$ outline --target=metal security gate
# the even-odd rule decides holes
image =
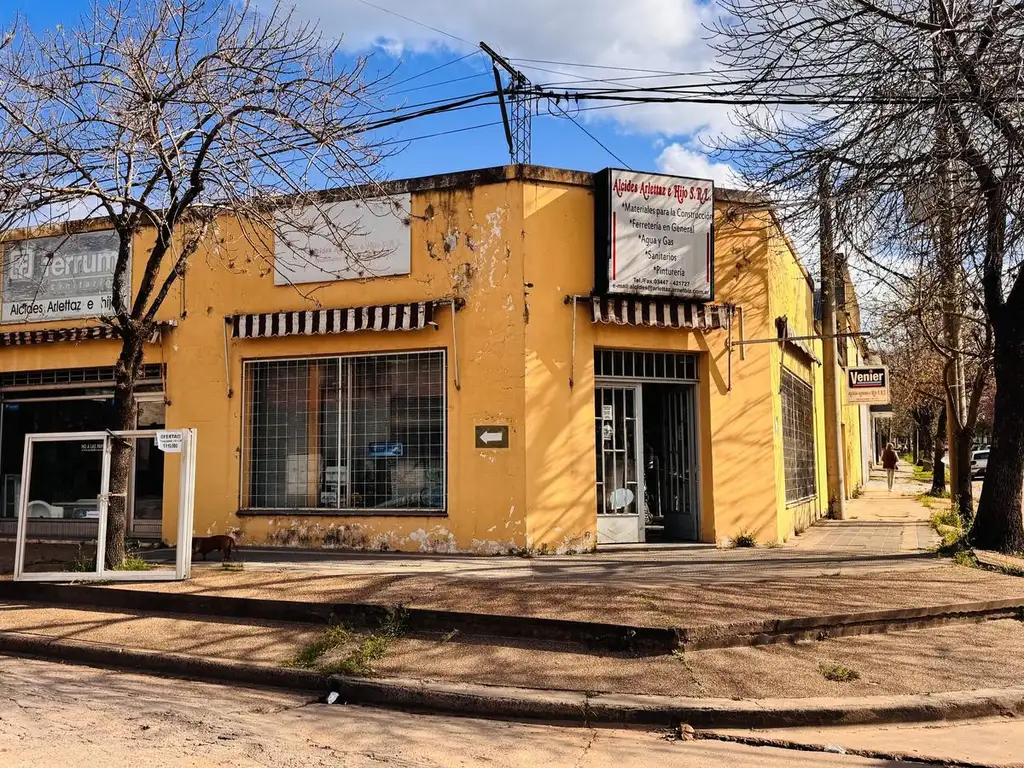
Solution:
[[[656,385],[644,385],[648,428],[645,432],[645,478],[647,482],[647,523],[652,532],[667,541],[696,540],[698,536],[697,503],[697,459],[695,420],[695,387],[691,385]]]
[[[644,521],[642,510],[644,495],[641,440],[642,428],[640,417],[642,406],[641,390],[639,386],[617,386],[597,386],[595,401],[595,422],[597,453],[597,490],[598,544],[636,542],[643,541]]]

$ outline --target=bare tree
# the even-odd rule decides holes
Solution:
[[[376,101],[382,83],[369,79],[365,59],[346,64],[336,44],[276,2],[236,2],[232,0],[98,0],[78,26],[37,35],[23,26],[0,60],[0,114],[5,130],[0,162],[18,173],[0,176],[0,195],[20,223],[35,221],[55,204],[88,203],[116,233],[119,246],[114,272],[111,309],[102,319],[122,341],[114,375],[119,428],[133,429],[136,418],[135,388],[147,340],[153,336],[158,313],[199,248],[224,252],[223,219],[230,217],[253,247],[249,251],[264,259],[271,239],[317,234],[344,250],[354,227],[332,218],[329,201],[319,190],[363,184],[369,196],[382,156],[381,146],[368,143],[366,131],[381,123]],[[110,509],[106,553],[108,567],[118,567],[125,559],[126,507],[124,496],[132,464],[131,446],[116,444],[112,460]],[[151,231],[153,244],[132,255],[138,233]],[[138,287],[132,291],[132,258],[143,262],[135,271]],[[349,254],[355,259],[371,259],[380,254]]]
[[[797,210],[815,203],[817,170],[826,163],[834,171],[832,188],[847,244],[856,242],[888,279],[919,278],[914,255],[923,239],[934,249],[933,276],[921,311],[942,314],[941,332],[932,339],[947,357],[945,388],[957,406],[948,410],[960,435],[973,429],[986,379],[982,351],[975,378],[968,385],[959,360],[968,346],[990,347],[996,383],[995,419],[988,474],[971,536],[977,546],[1009,551],[1024,549],[1021,497],[1024,469],[1024,287],[1020,213],[1023,196],[1024,117],[1022,113],[1020,65],[1024,51],[1024,6],[999,0],[933,0],[928,5],[908,0],[766,0],[725,0],[729,16],[716,28],[718,45],[726,64],[753,75],[736,90],[759,106],[740,115],[743,138],[728,147],[752,180],[760,181]],[[923,192],[928,215],[924,220],[906,215]],[[955,489],[963,515],[966,490],[961,480]]]

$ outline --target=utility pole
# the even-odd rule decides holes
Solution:
[[[964,363],[962,352],[962,324],[963,306],[961,266],[958,262],[954,237],[955,224],[953,218],[954,193],[951,170],[951,145],[946,115],[941,102],[936,111],[935,139],[938,164],[936,183],[932,198],[931,212],[935,228],[944,332],[948,361],[943,374],[947,416],[947,458],[950,474],[950,493],[955,509],[963,520],[966,528],[973,511],[973,491],[969,473],[970,445],[962,445],[965,436],[961,428],[967,418],[967,408]],[[933,38],[933,62],[934,74],[940,93],[944,93],[945,73],[940,36],[936,34]],[[935,0],[930,1],[930,18],[933,24],[939,22]]]
[[[510,157],[512,164],[531,164],[532,124],[532,85],[526,76],[484,42],[480,42],[480,48],[491,58],[494,75]],[[509,82],[507,86],[502,85],[499,67],[509,75]]]
[[[836,281],[837,273],[834,246],[831,189],[828,164],[824,163],[819,170],[819,234],[823,339],[823,361],[826,461],[828,501],[828,512],[833,519],[844,520],[846,515],[841,416],[840,408],[841,398],[839,387],[841,382],[838,362],[836,308]]]

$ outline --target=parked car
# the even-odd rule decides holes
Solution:
[[[984,477],[986,471],[989,452],[988,450],[981,450],[972,452],[971,463],[971,473],[972,477]]]

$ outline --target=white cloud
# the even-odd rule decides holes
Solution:
[[[323,34],[342,38],[346,47],[359,51],[377,49],[390,56],[446,49],[457,54],[473,51],[478,41],[485,40],[504,56],[650,70],[694,72],[716,71],[714,55],[707,45],[705,26],[721,13],[715,4],[693,0],[562,0],[517,0],[511,13],[509,4],[491,0],[377,0],[373,3],[462,39],[456,39],[385,12],[359,0],[296,0],[301,15],[318,20]],[[613,119],[626,130],[685,137],[703,131],[729,131],[728,107],[720,105],[649,104],[582,113],[590,120]],[[577,68],[554,64],[516,62],[535,83],[549,83],[580,78],[623,78],[641,74],[624,71]],[[662,77],[649,81],[660,86],[684,82],[677,78]],[[712,75],[700,74],[689,82],[706,82]],[[616,85],[633,84],[637,81],[618,81]]]
[[[671,143],[664,147],[656,161],[658,170],[667,174],[696,178],[713,179],[717,185],[734,188],[741,186],[741,181],[733,168],[726,163],[714,162],[705,154],[691,149],[679,143]]]

